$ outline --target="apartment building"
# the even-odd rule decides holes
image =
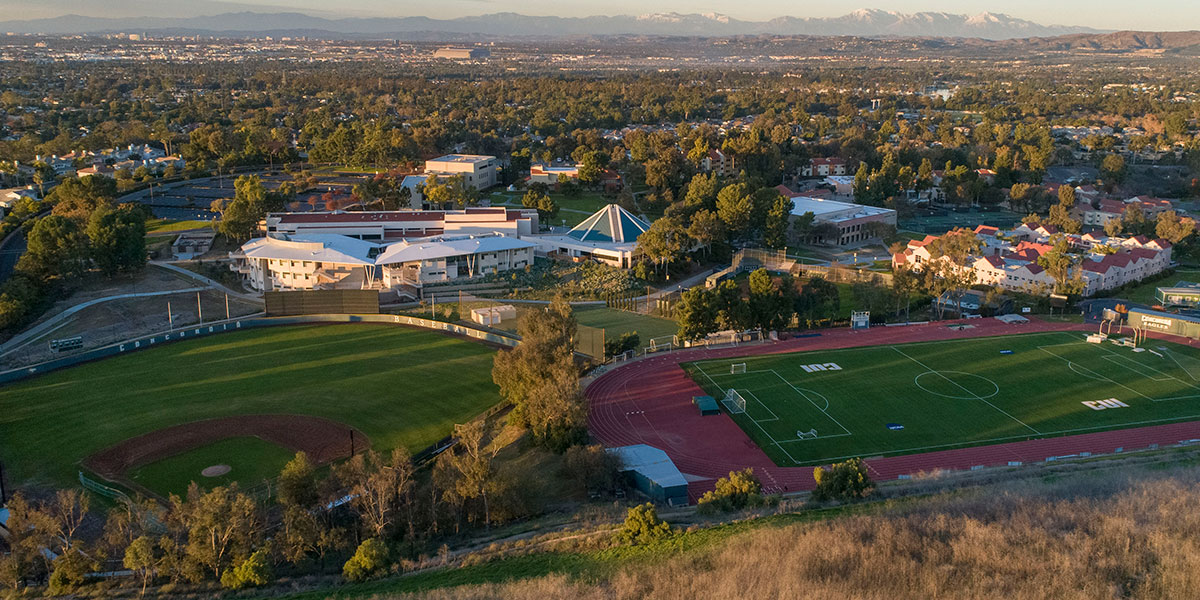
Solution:
[[[962,268],[973,271],[977,283],[1032,294],[1047,294],[1054,288],[1056,281],[1037,261],[1040,256],[1052,250],[1051,237],[1058,232],[1051,227],[1034,223],[1020,225],[1010,234],[1001,236],[996,228],[980,226],[974,232],[983,244],[980,255],[972,258]],[[1087,296],[1146,278],[1169,268],[1171,260],[1171,245],[1168,241],[1137,236],[1128,238],[1107,237],[1096,232],[1083,235],[1068,235],[1064,236],[1081,255],[1077,268],[1084,285],[1082,295]],[[904,251],[893,255],[893,267],[923,270],[933,259],[928,247],[938,236],[927,235],[923,239],[910,241]]]

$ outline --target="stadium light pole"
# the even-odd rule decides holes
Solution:
[[[168,313],[169,331],[173,331],[173,317],[169,300],[167,303]]]
[[[201,300],[200,292],[198,290],[197,295],[197,301],[198,315],[199,323],[202,324],[203,322],[203,318]]]

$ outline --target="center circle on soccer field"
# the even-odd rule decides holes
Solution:
[[[958,371],[942,370],[931,370],[917,375],[914,379],[915,385],[927,393],[951,399],[970,400],[986,399],[997,395],[999,391],[998,385],[990,379],[976,374]]]

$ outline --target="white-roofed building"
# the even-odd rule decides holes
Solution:
[[[637,238],[650,227],[648,223],[616,204],[610,204],[596,212],[564,235],[538,235],[521,237],[537,244],[539,252],[547,254],[559,254],[575,259],[593,259],[616,267],[627,268],[631,266],[637,245]]]
[[[436,237],[387,243],[378,243],[336,234],[306,234],[293,236],[281,235],[250,240],[230,256],[235,260],[231,268],[245,276],[251,288],[261,291],[320,289],[395,289],[413,292],[427,284],[481,276],[524,267],[533,263],[535,245],[517,238],[498,235]]]
[[[790,215],[793,220],[808,213],[814,214],[814,224],[828,224],[837,228],[836,238],[828,239],[821,238],[809,240],[813,243],[824,243],[842,246],[862,244],[873,239],[870,231],[865,227],[867,223],[878,222],[895,225],[897,221],[897,212],[890,209],[791,194],[790,199],[794,204]]]
[[[285,235],[338,234],[371,241],[386,242],[403,239],[431,237],[442,235],[485,235],[495,233],[514,236],[536,233],[539,228],[537,210],[531,208],[473,207],[460,210],[442,210],[362,211],[302,213],[269,213],[260,226],[260,231],[267,236]]]
[[[448,281],[463,278],[472,278],[517,269],[533,264],[535,244],[513,237],[493,235],[485,236],[441,237],[392,243],[385,246],[375,261],[382,269],[383,286],[390,288],[409,286],[420,288],[426,284]]]
[[[239,252],[233,253],[234,263],[231,268],[246,276],[251,288],[261,291],[316,289],[366,289],[374,278],[374,255],[378,254],[379,248],[377,244],[345,236],[332,234],[311,234],[297,237],[272,237],[253,239],[242,246]]]

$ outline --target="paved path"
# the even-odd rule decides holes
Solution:
[[[152,261],[148,264],[169,270],[173,272],[206,284],[210,287],[216,289],[245,301],[257,304],[262,304],[264,299],[260,296],[242,291],[235,290],[224,285],[217,281],[195,272],[171,263],[162,261]]]
[[[151,292],[129,293],[98,298],[75,305],[23,332],[15,336],[0,346],[0,356],[5,355],[25,345],[56,326],[80,311],[98,304],[121,299],[150,297],[204,291],[209,287],[195,287],[182,289]]]

